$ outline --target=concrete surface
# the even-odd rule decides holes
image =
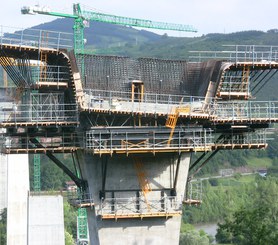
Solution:
[[[28,245],[65,245],[64,224],[63,198],[60,194],[56,196],[29,196],[28,214]]]
[[[7,227],[7,245],[27,245],[27,212],[29,185],[29,169],[28,154],[12,154],[7,156],[8,176],[8,183],[7,187],[8,192]]]

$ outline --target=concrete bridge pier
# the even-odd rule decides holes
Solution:
[[[99,156],[86,154],[81,162],[82,177],[88,181],[89,190],[92,195],[95,205],[92,209],[87,208],[89,232],[91,244],[95,245],[99,244],[103,245],[107,244],[132,244],[136,245],[147,244],[179,244],[179,237],[181,220],[182,202],[185,190],[190,160],[190,153],[159,153],[154,155],[148,154],[128,155]],[[145,182],[141,181],[145,178]],[[145,192],[141,190],[145,188]]]

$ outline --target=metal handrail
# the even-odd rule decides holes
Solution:
[[[126,214],[130,214],[135,213],[133,214],[160,213],[165,213],[165,214],[169,213],[180,212],[182,207],[181,202],[182,204],[181,200],[175,196],[168,196],[160,199],[153,199],[151,198],[147,200],[143,198],[138,197],[128,198],[108,198],[102,199],[99,212],[100,215],[109,214],[121,215]]]
[[[278,101],[229,101],[225,102],[219,102],[214,104],[214,105],[211,109],[211,114],[215,116],[213,120],[227,120],[231,121],[244,120],[248,120],[250,121],[258,119],[273,120],[278,120]]]
[[[36,146],[29,142],[32,138],[36,138],[40,143],[43,147],[44,148],[40,148],[40,150],[55,149],[59,148],[60,149],[72,148],[77,147],[75,148],[80,147],[79,141],[74,134],[69,134],[63,133],[62,135],[58,135],[54,137],[46,136],[39,137],[31,136],[13,136],[11,137],[2,135],[0,139],[0,143],[2,150],[24,149],[27,150],[36,150],[37,148]]]
[[[192,149],[199,148],[204,148],[208,150],[213,144],[213,138],[212,131],[208,129],[191,131],[186,132],[184,131],[180,131],[174,134],[169,145],[169,134],[167,133],[169,130],[165,128],[164,134],[158,133],[154,131],[149,134],[145,132],[126,132],[121,134],[116,132],[93,134],[95,133],[87,130],[85,137],[86,137],[85,144],[85,150],[112,150],[116,149],[121,150],[148,149],[159,149],[163,148],[172,149],[172,148],[179,149],[183,149],[188,148]]]
[[[0,26],[0,44],[4,44],[17,45],[21,47],[25,47],[26,46],[30,47],[45,48],[50,48],[58,50],[65,49],[73,49],[73,34],[64,32],[58,32],[46,30],[34,29],[30,28],[26,29],[16,27]],[[45,35],[47,35],[47,42],[42,42],[43,39],[45,39]]]
[[[190,108],[189,113],[203,113],[207,112],[208,108],[205,101],[205,97],[195,96],[174,95],[168,94],[162,94],[144,93],[143,98],[139,100],[132,100],[130,92],[117,91],[97,90],[90,89],[92,90],[84,89],[85,106],[89,109],[116,110],[122,110],[135,113],[141,112],[144,113],[152,113],[157,114],[161,113],[166,114],[170,114],[174,107],[178,107],[187,106]],[[214,98],[206,98],[206,101],[214,101]]]
[[[70,121],[78,121],[78,109],[76,104],[19,104],[11,103],[5,108],[0,108],[0,123],[6,123],[29,122],[49,122]]]
[[[244,62],[251,62],[252,64],[257,63],[263,63],[271,65],[274,61],[274,63],[278,62],[278,46],[260,45],[222,45],[229,50],[215,51],[189,51],[192,53],[196,53],[196,55],[188,57],[195,60],[202,61],[212,59],[219,59],[237,63]]]

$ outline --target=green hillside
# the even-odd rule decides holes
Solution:
[[[121,47],[136,45],[148,42],[148,43],[159,40],[161,36],[152,32],[143,30],[139,30],[129,27],[118,25],[108,24],[110,23],[95,22],[91,21],[89,27],[85,29],[85,33],[86,43],[88,48],[93,50],[100,49],[105,49],[115,47]],[[48,30],[72,33],[74,21],[71,19],[60,18],[50,22],[42,24],[33,27],[31,28],[38,29]]]

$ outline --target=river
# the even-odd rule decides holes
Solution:
[[[215,236],[217,232],[217,227],[218,229],[217,223],[208,223],[204,224],[197,224],[193,226],[198,230],[204,230],[207,234],[212,235],[215,239]]]

